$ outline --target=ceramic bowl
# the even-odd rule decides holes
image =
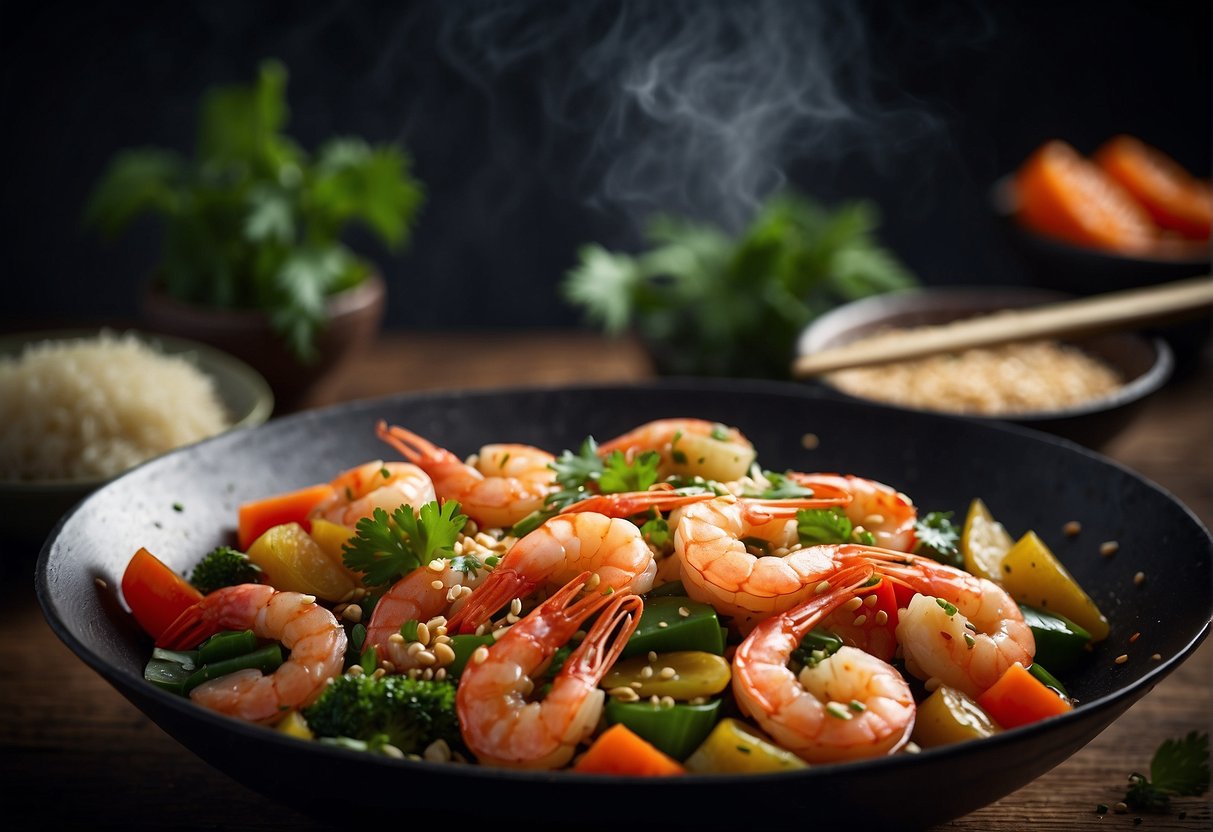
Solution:
[[[460,795],[457,811],[464,826],[525,822],[538,828],[641,829],[851,828],[861,814],[863,829],[921,829],[965,814],[1015,791],[1078,751],[1188,657],[1208,634],[1213,606],[1213,539],[1191,512],[1159,488],[1119,465],[1070,443],[1019,428],[835,400],[803,385],[773,382],[669,379],[652,384],[418,394],[370,400],[273,420],[264,426],[211,439],[156,459],[98,490],[62,520],[42,551],[36,571],[37,594],[50,626],[71,650],[177,741],[231,778],[321,820],[399,821],[402,794]],[[577,448],[587,434],[606,440],[653,418],[694,416],[737,426],[750,438],[767,468],[850,472],[895,484],[925,510],[962,512],[978,495],[1013,535],[1035,529],[1110,619],[1111,635],[1061,679],[1079,704],[1068,714],[977,741],[849,763],[825,764],[778,774],[647,778],[517,770],[394,759],[308,741],[219,715],[152,685],[142,677],[152,646],[122,606],[116,590],[132,553],[144,546],[179,572],[189,569],[206,550],[234,539],[238,505],[245,501],[331,478],[334,472],[385,454],[373,428],[379,419],[408,427],[462,457],[490,441],[522,442],[558,451]],[[449,827],[451,810],[445,802],[409,801],[408,818],[421,829]],[[1091,547],[1113,538],[1121,544],[1116,558],[1100,558]],[[1136,587],[1133,576],[1148,562],[1149,573],[1168,576]],[[1083,534],[1069,538],[1062,530],[1070,520],[1081,520]],[[123,753],[116,733],[115,766]]]
[[[167,354],[183,356],[214,381],[217,393],[228,412],[233,429],[250,427],[264,423],[273,410],[273,396],[265,380],[245,363],[225,353],[194,341],[166,336],[142,334],[144,338]],[[23,542],[41,542],[59,517],[73,505],[105,482],[107,478],[86,478],[69,480],[0,481],[0,537],[10,537]],[[74,329],[13,334],[0,337],[0,356],[19,356],[29,344],[40,341],[95,337],[99,330]]]
[[[1055,409],[1001,416],[966,416],[977,421],[1005,421],[1052,433],[1093,448],[1102,447],[1131,422],[1149,396],[1164,385],[1173,371],[1173,352],[1164,338],[1120,331],[1068,341],[1108,365],[1124,379],[1124,384],[1107,397]],[[802,332],[797,351],[802,355],[841,345],[888,329],[943,324],[981,314],[1054,302],[1069,296],[1049,290],[1019,287],[936,287],[880,295],[845,304],[819,317]],[[838,389],[826,375],[813,382],[844,398],[859,398]]]

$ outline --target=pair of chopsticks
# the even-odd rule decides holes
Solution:
[[[793,376],[802,379],[841,369],[887,363],[943,353],[1033,339],[1073,337],[1179,319],[1213,305],[1213,277],[1207,275],[1141,289],[1136,289],[1018,309],[1007,310],[936,326],[916,327],[875,343],[856,342],[800,356],[793,362]]]

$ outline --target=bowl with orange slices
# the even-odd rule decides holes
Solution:
[[[1113,136],[1087,157],[1060,138],[1044,142],[1017,169],[994,184],[991,198],[1028,270],[1031,283],[1080,296],[1154,285],[1210,272],[1210,229],[1213,224],[1213,191],[1208,180],[1194,175],[1161,150],[1129,135]],[[1180,361],[1197,353],[1211,332],[1207,318],[1191,323],[1168,327],[1154,333],[1167,337]]]

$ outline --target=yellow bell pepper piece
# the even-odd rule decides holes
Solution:
[[[344,568],[338,567],[299,523],[288,523],[272,527],[254,541],[247,553],[250,560],[262,568],[267,582],[279,590],[310,594],[327,601],[337,601],[346,597],[356,586]]]
[[[1001,730],[996,722],[967,694],[947,686],[940,686],[918,706],[912,736],[913,741],[923,747],[933,747],[991,736]]]
[[[1001,584],[1001,563],[1004,556],[1011,548],[1014,541],[1002,525],[994,519],[989,510],[981,499],[974,499],[971,503],[963,528],[960,546],[966,571]]]
[[[1017,602],[1061,614],[1088,631],[1095,643],[1105,639],[1109,632],[1109,622],[1097,606],[1044,543],[1034,532],[1029,531],[1015,543],[1001,560],[1002,585]]]
[[[684,763],[686,770],[696,773],[761,773],[806,768],[807,764],[797,756],[759,737],[733,718],[722,719],[700,746]]]

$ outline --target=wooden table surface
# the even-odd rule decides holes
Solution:
[[[320,829],[322,825],[290,808],[275,804],[212,768],[167,736],[67,649],[49,629],[34,597],[32,575],[37,546],[0,540],[0,585],[5,613],[0,622],[0,781],[6,815],[36,817],[38,824],[135,828]],[[333,386],[316,397],[314,405],[425,389],[629,380],[652,374],[645,355],[634,345],[579,332],[481,333],[469,334],[386,334]],[[965,830],[1136,828],[1134,813],[1096,818],[1096,804],[1114,805],[1122,796],[1128,773],[1145,769],[1160,741],[1210,727],[1213,646],[1207,641],[1196,654],[1084,749],[1040,779],[996,803],[939,828]],[[1103,452],[1170,490],[1210,527],[1213,522],[1213,361],[1207,352],[1197,366],[1156,396],[1136,422]],[[1152,830],[1211,829],[1208,797],[1177,800],[1171,815],[1145,815],[1139,827]],[[355,791],[346,789],[343,797],[356,805]]]

